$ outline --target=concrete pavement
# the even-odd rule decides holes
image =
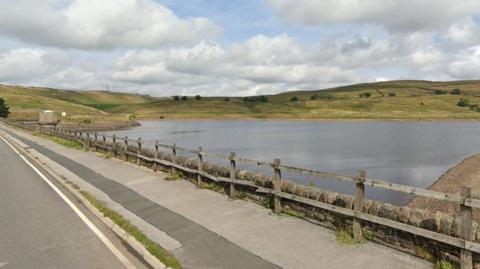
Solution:
[[[274,215],[270,211],[252,203],[240,200],[228,201],[226,196],[207,190],[199,190],[186,181],[171,182],[163,180],[165,174],[152,172],[146,169],[136,167],[118,160],[107,160],[93,153],[67,149],[50,141],[15,131],[22,141],[46,156],[52,161],[57,162],[99,190],[104,192],[113,200],[179,242],[182,246],[173,250],[174,254],[179,258],[186,268],[273,268],[277,266],[285,268],[358,268],[431,268],[431,264],[403,253],[371,243],[356,247],[347,247],[338,245],[333,232],[299,219]]]

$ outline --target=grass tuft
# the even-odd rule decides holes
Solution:
[[[352,233],[349,231],[342,229],[341,229],[336,232],[336,234],[337,242],[342,245],[349,245],[353,246],[358,245],[364,242],[365,241],[359,241],[354,238]]]
[[[365,240],[370,241],[373,239],[373,232],[371,230],[367,229],[363,229],[362,232],[363,236]]]
[[[219,192],[222,190],[222,186],[221,188],[219,185],[212,183],[201,182],[200,186],[198,187],[201,189],[206,189],[214,191]]]
[[[272,209],[274,206],[274,199],[273,195],[269,195],[264,199],[263,204],[263,206],[269,209]]]
[[[452,261],[444,260],[443,259],[441,260],[436,262],[435,267],[433,268],[438,269],[457,269],[460,267],[456,264],[451,262]]]
[[[297,211],[289,208],[284,208],[282,212],[282,215],[287,216],[299,218],[303,218],[307,216],[306,215],[304,212]]]
[[[165,179],[165,180],[170,181],[174,181],[181,180],[182,178],[180,174],[176,172],[175,173],[169,174]]]

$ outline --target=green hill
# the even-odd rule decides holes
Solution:
[[[114,121],[126,119],[130,117],[143,118],[273,118],[286,119],[290,118],[301,119],[480,119],[480,115],[475,105],[480,103],[480,81],[463,81],[441,82],[419,81],[387,81],[389,82],[365,83],[322,90],[289,92],[261,97],[230,97],[226,101],[225,97],[202,97],[200,101],[189,95],[186,101],[176,101],[172,98],[154,97],[132,94],[97,91],[74,91],[40,88],[29,88],[14,86],[0,86],[0,94],[12,108],[12,118],[36,118],[38,111],[49,108],[58,111],[65,111],[71,116],[69,120],[81,120],[94,117],[98,121]],[[456,105],[461,98],[468,99],[472,106],[462,107]],[[460,93],[456,93],[453,89],[458,89]]]

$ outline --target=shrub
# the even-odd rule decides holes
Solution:
[[[3,98],[0,98],[0,117],[5,118],[7,118],[10,113],[8,105],[6,104]]]
[[[447,94],[447,91],[443,90],[434,90],[434,94],[438,95]]]
[[[262,95],[261,97],[260,95],[259,101],[264,103],[268,102],[268,98],[267,97]]]
[[[311,100],[317,100],[318,99],[318,95],[316,94],[315,94],[311,96],[310,99]]]
[[[175,101],[179,101],[180,99],[180,97],[178,96],[173,96],[173,98]]]
[[[394,92],[390,92],[389,91],[388,96],[393,97],[397,96],[396,95],[396,93]]]
[[[290,101],[295,102],[299,100],[297,96],[293,96],[290,100]]]
[[[224,100],[225,102],[229,102],[230,101],[229,97],[225,97]]]
[[[461,98],[457,104],[458,106],[463,107],[468,107],[470,106],[470,102],[469,100],[465,98]]]
[[[455,95],[461,94],[461,90],[457,88],[450,91],[451,94],[457,94]]]
[[[195,100],[201,100],[201,96],[200,95],[196,95],[195,98]]]
[[[470,104],[470,109],[473,110],[477,110],[479,106],[476,104],[472,104],[471,106]]]
[[[248,97],[244,97],[243,101],[244,99],[244,102],[249,102],[250,101]]]
[[[359,94],[359,97],[362,98],[369,98],[371,95],[371,93],[367,92],[366,92]]]
[[[187,96],[182,96],[181,99],[183,101],[187,101],[188,100]]]

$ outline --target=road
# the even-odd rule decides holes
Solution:
[[[51,179],[46,178],[55,186],[51,186],[25,161],[4,141],[0,138],[0,268],[49,268],[149,268],[126,248],[121,241],[87,210]],[[80,211],[74,211],[67,201]],[[81,214],[87,217],[85,221],[80,218]],[[60,195],[54,189],[55,187],[60,191]],[[90,223],[90,227],[85,223]]]

